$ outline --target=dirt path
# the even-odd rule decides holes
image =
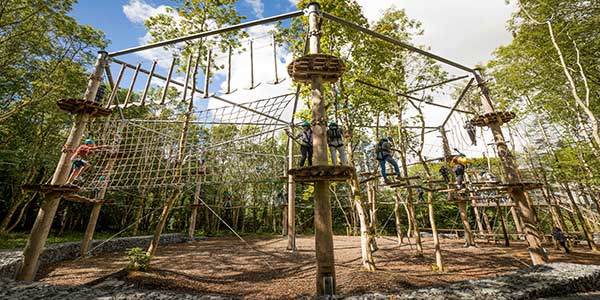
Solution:
[[[301,237],[297,239],[298,252],[290,253],[285,250],[286,240],[279,238],[246,238],[254,251],[236,238],[220,237],[184,244],[178,244],[161,247],[153,261],[153,270],[146,273],[130,273],[126,279],[142,287],[154,289],[182,290],[198,293],[232,295],[252,299],[281,299],[302,298],[312,295],[314,291],[315,266],[313,237]],[[529,257],[524,243],[515,243],[509,248],[479,242],[479,248],[462,248],[463,241],[444,239],[442,246],[444,258],[448,269],[445,273],[432,272],[431,267],[434,263],[431,239],[425,239],[425,257],[416,257],[408,245],[397,246],[394,239],[385,237],[377,239],[380,249],[375,255],[378,271],[372,273],[360,272],[360,249],[358,237],[335,236],[335,251],[338,294],[348,295],[374,291],[389,292],[499,275],[529,266]],[[84,284],[115,272],[126,266],[126,258],[123,253],[111,253],[57,264],[39,272],[42,282],[61,285],[73,285]],[[587,264],[600,264],[600,255],[591,253],[583,248],[576,248],[575,253],[568,256],[549,248],[551,262],[569,262]]]

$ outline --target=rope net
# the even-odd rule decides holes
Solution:
[[[244,182],[267,181],[278,176],[275,172],[283,169],[285,158],[285,139],[275,139],[275,133],[289,125],[280,119],[294,97],[293,93],[240,104],[232,103],[225,106],[201,110],[194,110],[192,119],[189,124],[182,161],[178,161],[180,142],[185,122],[181,120],[147,119],[112,119],[96,121],[91,127],[95,129],[92,135],[97,145],[109,145],[108,149],[97,150],[91,158],[92,167],[83,174],[85,178],[78,183],[83,191],[98,191],[106,186],[108,190],[141,189],[152,189],[176,186],[177,181],[177,168],[182,167],[180,184],[189,186],[197,183],[199,174],[210,174],[210,182],[222,182],[227,181]]]

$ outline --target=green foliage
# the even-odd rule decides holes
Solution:
[[[151,257],[145,253],[147,252],[140,248],[131,248],[126,251],[126,254],[129,262],[127,266],[127,270],[132,271],[146,271],[149,269],[149,265]]]

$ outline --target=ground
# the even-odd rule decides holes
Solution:
[[[160,247],[152,263],[152,270],[148,272],[118,273],[128,263],[124,253],[109,253],[92,257],[63,262],[41,270],[38,278],[43,282],[60,285],[76,285],[99,281],[108,276],[122,276],[127,281],[143,288],[187,291],[196,294],[215,294],[237,296],[247,299],[303,299],[313,294],[315,273],[314,237],[297,237],[298,252],[292,253],[285,250],[287,243],[284,238],[264,238],[256,237],[246,238],[247,244],[234,237],[219,237],[182,244],[177,244]],[[521,242],[512,244],[509,249],[497,244],[479,241],[479,248],[463,248],[463,240],[442,239],[442,250],[447,269],[444,273],[431,271],[434,260],[431,239],[424,239],[424,257],[414,256],[414,247],[407,244],[399,246],[394,238],[382,237],[378,239],[380,250],[375,253],[378,270],[374,274],[360,271],[360,248],[359,237],[337,236],[334,238],[338,294],[351,295],[369,292],[393,292],[478,278],[491,277],[528,267],[530,263],[525,244]],[[572,254],[566,255],[548,245],[551,262],[568,262],[584,264],[600,264],[600,254],[591,253],[581,246],[575,249]]]

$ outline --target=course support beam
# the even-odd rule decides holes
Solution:
[[[303,15],[304,11],[296,11],[261,19],[238,24],[226,27],[194,34],[182,37],[161,41],[156,43],[139,46],[117,51],[109,53],[110,57],[114,57],[141,51],[152,49],[183,42],[193,40],[204,38],[228,32],[235,31],[263,24],[275,22]]]
[[[474,72],[474,69],[468,67],[453,61],[416,47],[405,43],[393,38],[387,36],[369,29],[363,27],[348,21],[336,16],[323,12],[323,17],[344,25],[353,29],[367,34],[395,45],[399,46],[408,50],[425,56],[435,60],[449,65],[462,70],[469,72]]]
[[[535,210],[528,202],[525,195],[526,191],[518,186],[522,183],[521,176],[516,166],[515,160],[508,148],[501,127],[501,123],[495,121],[488,124],[495,141],[498,156],[500,159],[507,178],[508,183],[516,185],[516,187],[509,190],[510,196],[517,205],[523,222],[525,236],[529,245],[528,249],[533,265],[546,263],[548,260],[546,253],[542,246],[540,232],[538,229]],[[480,89],[482,105],[485,113],[491,113],[495,112],[494,106],[486,83],[478,71],[474,71],[473,73]]]
[[[316,280],[317,295],[331,295],[335,294],[335,271],[333,241],[332,221],[330,197],[329,192],[329,181],[317,181],[314,185],[314,215],[315,237],[315,245],[317,265]],[[313,134],[313,160],[315,165],[328,165],[327,148],[327,139],[326,135],[327,125],[327,117],[322,89],[322,75],[313,75],[311,83],[311,91]],[[308,5],[309,33],[309,49],[311,54],[316,54],[320,53],[320,17],[321,13],[319,3],[313,2]]]
[[[45,195],[44,200],[37,216],[27,243],[23,252],[23,262],[16,276],[17,280],[26,281],[30,281],[34,280],[37,270],[39,257],[44,247],[61,198],[61,193],[57,192],[51,192]],[[75,117],[70,133],[65,144],[65,151],[62,152],[51,182],[52,185],[64,185],[67,181],[71,168],[71,162],[70,158],[73,150],[77,148],[81,142],[83,132],[90,117],[88,113],[79,113]],[[89,101],[94,101],[98,88],[101,83],[104,69],[107,64],[107,52],[100,51],[86,89],[84,96],[84,100]]]
[[[457,203],[459,209],[459,213],[462,222],[465,235],[465,247],[474,247],[476,246],[473,232],[469,222],[467,209],[466,208],[466,202],[461,201]],[[451,156],[451,152],[448,139],[444,128],[440,126],[439,130],[441,134],[443,150],[445,156],[444,163],[447,164],[447,158]]]
[[[90,216],[86,230],[83,237],[80,249],[80,256],[84,257],[87,256],[90,245],[94,235],[102,204],[101,202],[94,204],[91,211]],[[103,185],[96,198],[98,200],[104,200],[105,196],[108,186],[110,178],[110,173],[114,165],[116,158],[111,157],[106,167],[107,173],[106,178],[104,178]]]

